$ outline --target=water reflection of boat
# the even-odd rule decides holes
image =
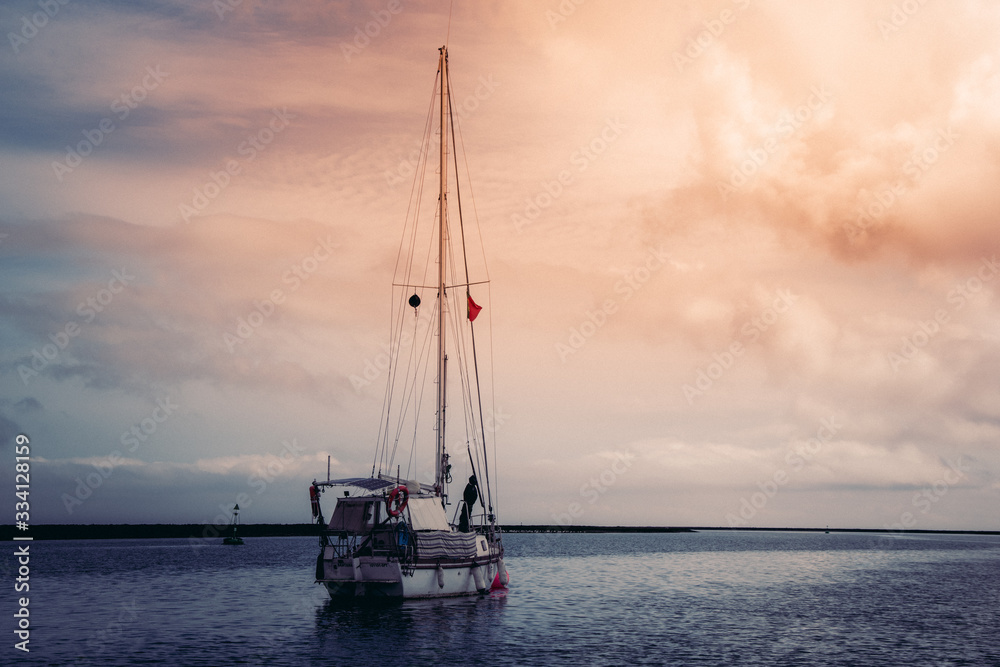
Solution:
[[[393,283],[397,308],[393,318],[385,407],[371,477],[316,481],[310,488],[313,517],[323,527],[316,565],[316,581],[323,584],[333,599],[376,598],[404,599],[471,595],[507,587],[501,537],[494,508],[473,323],[482,308],[473,301],[470,289],[489,281],[470,281],[458,177],[455,184],[458,226],[450,226],[448,201],[449,137],[456,143],[449,88],[447,47],[441,47],[434,97],[440,98],[438,188],[436,224],[424,232],[417,224],[421,211],[419,191],[428,167],[427,150],[422,150],[415,182],[416,201],[403,235],[403,246]],[[464,443],[472,476],[450,519],[448,515],[448,484],[453,481],[445,437],[449,377],[459,378],[462,394],[461,414],[465,417]],[[415,448],[422,430],[416,427],[424,388],[436,394],[434,476],[432,484],[401,476],[396,454],[398,444],[411,439]],[[320,495],[336,486],[341,492],[328,524],[320,506]],[[421,291],[436,300],[431,316],[420,331]],[[424,148],[431,142],[434,111],[430,112],[424,130]],[[437,246],[436,268],[422,255],[417,250]],[[459,366],[448,374],[449,348]],[[437,272],[436,283],[427,284],[434,267]],[[403,437],[402,431],[412,423],[413,433]],[[428,373],[432,358],[436,363],[436,373]],[[412,343],[412,348],[401,354],[401,348]],[[412,451],[408,460],[412,466],[416,456]],[[436,355],[430,350],[436,341]]]

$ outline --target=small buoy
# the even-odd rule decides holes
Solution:
[[[498,563],[498,570],[490,589],[492,593],[499,590],[505,590],[508,588],[509,580],[509,573],[507,572],[502,559]]]
[[[437,568],[437,576],[439,587],[442,588],[444,587],[444,571],[440,564]]]
[[[408,302],[411,307],[416,308],[420,305],[421,301],[418,295],[415,293],[409,298]]]

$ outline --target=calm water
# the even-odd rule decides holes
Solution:
[[[862,534],[708,532],[689,534],[633,535],[507,535],[505,541],[512,588],[505,597],[413,602],[390,607],[341,609],[331,606],[322,588],[312,582],[316,545],[315,538],[256,538],[241,547],[192,547],[184,540],[34,542],[31,547],[30,605],[32,628],[30,657],[12,648],[9,613],[0,664],[93,665],[321,665],[422,664],[461,665],[1000,665],[1000,538],[989,536],[881,536]]]

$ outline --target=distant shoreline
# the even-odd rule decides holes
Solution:
[[[228,527],[217,527],[206,534],[206,526],[202,524],[64,524],[32,525],[27,532],[15,530],[14,526],[0,526],[0,540],[9,541],[16,537],[28,536],[35,540],[106,539],[143,539],[164,538],[206,540],[220,539],[228,531]],[[501,526],[504,533],[612,533],[631,534],[654,533],[687,533],[705,531],[774,531],[847,533],[1000,535],[1000,531],[954,530],[903,530],[848,528],[726,527],[720,526],[690,527],[634,526],[593,526],[519,524]],[[315,524],[242,524],[239,528],[240,536],[248,537],[319,536],[319,527]]]
[[[895,530],[889,529],[853,528],[815,528],[771,527],[740,527],[712,526],[677,527],[637,526],[571,526],[549,525],[526,525],[506,525],[502,527],[504,533],[547,533],[551,532],[578,533],[686,533],[708,531],[732,531],[787,532],[860,533],[904,534],[959,534],[982,535],[1000,535],[1000,530],[995,531],[928,529],[924,530],[914,529]]]

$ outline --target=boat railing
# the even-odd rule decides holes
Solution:
[[[415,541],[413,534],[405,524],[401,522],[394,524],[383,524],[365,533],[354,533],[347,531],[323,531],[324,546],[333,547],[333,558],[351,558],[359,556],[385,556],[404,561],[413,560]]]

